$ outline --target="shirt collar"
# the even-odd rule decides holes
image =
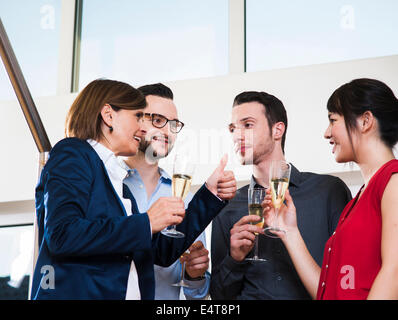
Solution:
[[[158,170],[159,168],[159,173],[162,179],[166,180],[170,180],[170,181],[172,180],[170,175],[163,169],[159,167]]]
[[[291,173],[289,183],[290,184],[295,186],[298,187],[301,182],[301,174],[298,170],[294,165],[290,163],[292,168],[291,169]],[[250,182],[250,188],[263,188],[262,186],[257,183],[253,175],[252,176]]]
[[[126,177],[127,173],[127,169],[120,166],[119,163],[118,159],[112,151],[97,141],[88,138],[87,142],[91,145],[98,155],[103,162],[108,172],[117,175],[115,176],[122,180]]]
[[[87,141],[94,149],[97,153],[100,158],[104,163],[105,165],[114,155],[114,153],[109,149],[100,143],[94,140],[90,139],[87,140]]]
[[[121,167],[127,171],[129,173],[134,172],[132,173],[136,173],[138,172],[137,169],[133,168],[130,168],[123,159],[124,158],[118,158],[119,163]],[[170,180],[171,182],[171,176],[163,169],[159,167],[158,166],[158,171],[160,175],[160,179],[166,180]]]
[[[133,168],[133,169],[128,166],[124,160],[124,158],[122,157],[118,157],[118,161],[120,166],[124,169],[129,172],[133,172],[137,171],[137,170]]]
[[[257,183],[253,175],[252,176],[250,182],[250,188],[264,188],[264,187]]]
[[[299,170],[292,164],[290,162],[292,169],[291,167],[291,172],[290,183],[297,187],[300,185],[302,179],[301,178],[301,174]]]

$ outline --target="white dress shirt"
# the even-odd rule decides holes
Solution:
[[[177,282],[181,279],[181,271],[182,267],[178,258],[170,267],[162,267],[154,264],[155,278],[155,300],[176,300],[183,299],[194,300],[203,299],[207,296],[210,285],[210,273],[205,272],[205,279],[194,281],[185,280],[191,287],[184,287],[182,291],[180,287],[171,286]],[[128,176],[124,179],[124,183],[128,186],[136,201],[139,212],[147,212],[150,207],[161,197],[168,197],[172,196],[172,180],[170,176],[166,171],[159,167],[160,178],[156,187],[152,194],[148,197],[144,182],[136,169],[131,169],[124,161],[120,161],[121,166],[129,172]],[[189,203],[193,197],[192,193],[189,193],[185,199],[185,209],[187,209]],[[206,248],[205,231],[196,240],[202,242]]]
[[[124,206],[127,216],[132,214],[131,204],[131,200],[123,198],[123,181],[128,173],[125,169],[121,167],[117,158],[113,152],[100,143],[91,139],[86,140],[94,149],[97,153],[100,158],[103,162],[106,169],[109,177],[114,188],[116,192]],[[138,274],[133,260],[132,260],[128,279],[126,295],[125,300],[140,300],[141,298],[139,287],[138,278]]]

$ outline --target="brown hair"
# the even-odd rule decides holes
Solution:
[[[133,110],[141,109],[146,107],[146,102],[145,98],[140,91],[126,83],[112,80],[102,79],[97,79],[88,84],[79,94],[73,103],[67,115],[65,127],[65,135],[68,137],[74,137],[85,140],[89,139],[98,140],[103,136],[101,129],[102,118],[101,113],[102,108],[105,104],[109,104],[116,112],[120,109]]]
[[[281,141],[282,152],[285,153],[284,149],[288,122],[286,110],[282,102],[276,97],[272,95],[265,92],[250,91],[246,91],[241,93],[236,96],[233,103],[233,107],[245,103],[254,102],[258,102],[264,106],[265,115],[270,129],[271,130],[272,126],[278,122],[283,122],[285,126],[285,131],[283,134]]]

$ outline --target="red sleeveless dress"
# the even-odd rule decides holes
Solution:
[[[393,174],[398,172],[398,160],[394,159],[386,163],[374,174],[360,199],[358,198],[363,186],[354,199],[349,202],[342,213],[336,230],[327,242],[324,251],[323,262],[317,294],[317,300],[359,300],[366,299],[374,281],[381,267],[381,234],[382,230],[381,203],[382,197],[387,184]]]

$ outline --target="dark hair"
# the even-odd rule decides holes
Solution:
[[[168,87],[161,83],[157,83],[155,84],[151,84],[142,86],[137,89],[145,96],[145,97],[149,95],[153,95],[173,100],[173,94],[172,90]]]
[[[112,80],[103,79],[99,79],[91,82],[82,90],[73,103],[68,113],[66,120],[65,133],[67,137],[76,137],[84,140],[89,139],[99,140],[103,135],[101,129],[102,118],[101,113],[102,108],[105,104],[109,104],[116,111],[121,109],[132,110],[142,109],[146,107],[146,101],[142,93],[133,87],[126,83]]]
[[[271,129],[273,125],[278,122],[283,122],[285,126],[285,131],[282,137],[281,146],[284,154],[285,141],[288,123],[286,111],[284,106],[282,102],[276,97],[265,92],[250,91],[246,91],[241,93],[236,96],[233,103],[233,107],[244,103],[257,102],[263,105],[265,109],[265,115],[269,126]]]
[[[398,140],[398,101],[393,92],[385,83],[374,79],[361,78],[352,81],[343,85],[334,91],[327,103],[327,111],[343,115],[351,143],[352,145],[351,134],[356,127],[356,119],[367,111],[370,111],[377,120],[381,139],[388,147],[393,148]]]

